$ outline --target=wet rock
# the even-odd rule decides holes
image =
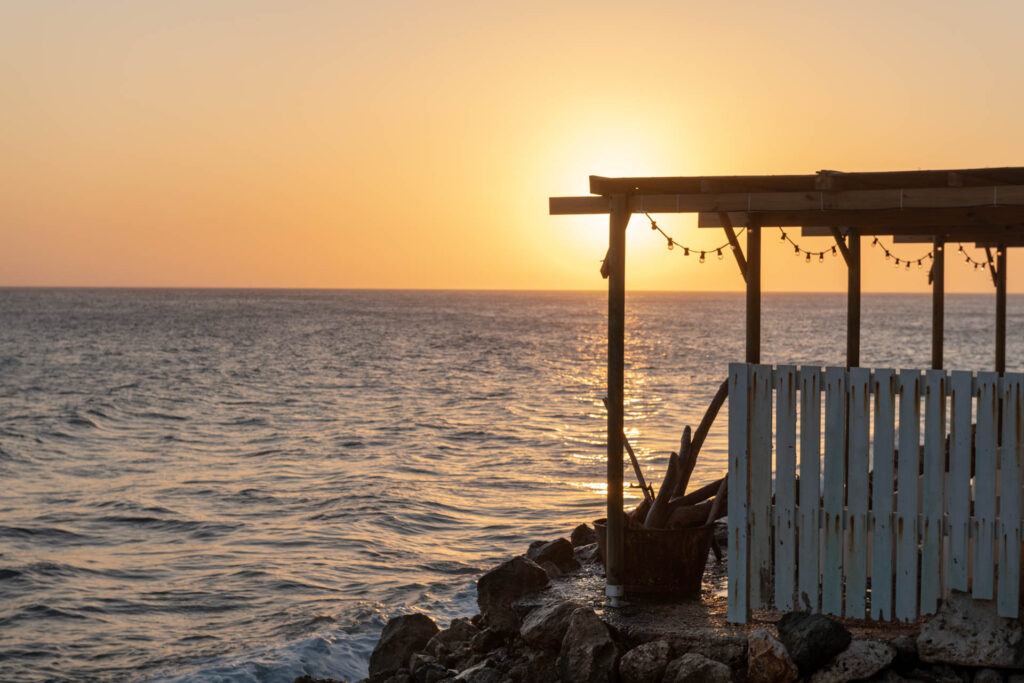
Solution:
[[[889,644],[868,640],[855,640],[842,652],[826,667],[816,672],[810,679],[811,683],[843,683],[847,681],[869,678],[886,668],[896,656],[896,649]]]
[[[966,593],[955,591],[940,606],[938,611],[922,628],[917,640],[918,654],[923,662],[944,663],[962,666],[997,668],[1017,668],[1024,665],[1024,659],[1021,655],[1023,635],[1019,620],[998,617],[994,600],[976,600]]]
[[[576,548],[596,543],[597,539],[596,530],[583,522],[574,529],[570,537],[570,541],[573,547]]]
[[[501,683],[504,677],[500,671],[492,665],[491,660],[486,660],[474,666],[459,673],[453,680],[459,683]]]
[[[990,668],[985,668],[975,671],[973,679],[973,683],[1004,683],[1004,676],[999,672]]]
[[[698,653],[688,653],[678,658],[673,660],[667,665],[665,673],[662,679],[663,683],[729,683],[732,679],[731,670],[725,664],[708,658]]]
[[[796,665],[788,653],[784,645],[765,629],[757,629],[748,635],[747,661],[748,683],[791,683],[799,677],[799,672]]]
[[[432,619],[423,614],[413,613],[392,618],[383,629],[380,639],[370,656],[369,671],[371,678],[377,675],[397,670],[407,664],[412,654],[422,650],[439,629]]]
[[[601,683],[615,680],[621,651],[614,641],[606,624],[590,608],[579,608],[571,614],[557,661],[557,669],[562,681],[566,683]]]
[[[799,669],[802,675],[807,676],[821,667],[850,644],[851,638],[849,631],[838,622],[823,615],[804,612],[790,612],[782,617],[777,625],[780,640]]]
[[[671,657],[671,647],[665,640],[658,640],[643,644],[630,650],[623,655],[619,664],[619,674],[623,683],[659,683]]]
[[[531,611],[524,619],[520,632],[524,641],[536,647],[557,651],[560,647],[566,633],[567,624],[574,611],[583,606],[578,603],[571,601],[543,605]]]
[[[547,562],[553,563],[562,573],[574,571],[580,567],[574,556],[574,547],[568,539],[560,538],[547,542],[537,542],[531,545],[527,552],[527,558],[542,566]]]
[[[582,565],[589,564],[595,564],[601,561],[598,547],[596,542],[583,546],[577,547],[574,552],[575,559]]]
[[[531,560],[520,555],[505,562],[482,576],[477,583],[478,603],[487,625],[504,632],[513,632],[519,629],[519,619],[514,608],[514,603],[527,595],[549,585],[549,579],[544,570]]]

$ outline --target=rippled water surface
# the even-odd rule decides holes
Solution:
[[[536,539],[563,535],[576,524],[602,515],[605,297],[599,293],[506,293],[333,291],[0,290],[0,677],[4,680],[290,680],[303,673],[352,679],[365,675],[367,658],[387,616],[416,608],[442,620],[476,611],[474,580],[484,569]],[[628,300],[627,428],[648,473],[657,481],[684,424],[696,424],[731,361],[743,358],[743,296],[728,294],[634,294]],[[841,295],[766,295],[763,338],[765,362],[841,364],[845,357],[845,301]],[[924,368],[930,360],[930,297],[867,294],[864,299],[863,365]],[[946,366],[965,369],[992,368],[992,296],[948,296]],[[699,484],[719,477],[726,465],[724,421],[713,431],[693,478]],[[1008,370],[1024,370],[1024,297],[1010,297]]]

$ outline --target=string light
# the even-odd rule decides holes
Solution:
[[[819,263],[824,262],[824,255],[830,251],[834,256],[838,253],[835,244],[829,249],[818,251],[811,251],[801,248],[795,241],[791,239],[785,231],[780,226],[780,239],[790,243],[794,248],[794,253],[798,256],[803,254],[805,263],[810,263],[812,255],[817,257]]]
[[[666,240],[668,250],[672,250],[677,246],[682,248],[684,256],[689,256],[691,251],[699,252],[699,263],[706,263],[706,254],[711,251],[715,252],[718,260],[724,259],[723,249],[727,247],[731,247],[731,242],[728,241],[717,247],[707,250],[700,250],[681,244],[661,229],[653,218],[645,211],[645,215],[650,222],[652,231],[658,231]]]
[[[975,270],[981,267],[991,267],[994,265],[991,259],[986,258],[986,261],[977,261],[969,256],[961,243],[958,243],[958,253],[963,255],[966,263],[973,265]]]

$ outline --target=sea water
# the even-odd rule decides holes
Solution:
[[[354,679],[366,675],[368,656],[388,617],[415,609],[445,622],[476,611],[474,580],[486,569],[538,540],[567,535],[576,524],[603,516],[606,337],[606,298],[601,293],[377,291],[0,289],[0,680],[282,681],[304,674]],[[648,477],[657,484],[684,425],[696,425],[732,361],[744,359],[743,294],[636,293],[627,297],[626,430]],[[845,363],[845,298],[841,295],[768,294],[764,296],[763,362],[825,365]],[[930,296],[864,295],[862,365],[927,368],[930,361]],[[953,369],[992,369],[994,297],[949,295],[946,313],[946,366]],[[703,485],[727,469],[724,413],[703,449],[692,480]],[[1024,296],[1009,297],[1007,369],[1024,370]],[[636,488],[627,490],[627,505],[640,497]]]

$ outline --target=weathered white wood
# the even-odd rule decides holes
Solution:
[[[977,599],[994,599],[994,574],[995,564],[994,547],[996,536],[996,482],[998,403],[998,390],[999,376],[994,372],[979,372],[977,378],[976,432],[975,441],[975,471],[973,491],[974,506],[973,531],[972,594]]]
[[[950,590],[969,591],[969,548],[971,453],[972,393],[972,373],[964,371],[953,371],[951,378],[951,398],[949,474],[948,486],[949,502],[948,519],[949,531],[949,563],[947,569],[947,585]]]
[[[899,431],[898,436],[899,450],[897,476],[898,485],[896,521],[895,525],[897,560],[896,565],[894,614],[896,619],[909,622],[917,618],[918,576],[917,529],[918,507],[919,446],[920,424],[920,371],[903,369],[899,373],[900,393],[899,398]]]
[[[895,410],[895,373],[890,369],[875,370],[873,388],[875,396],[874,407],[874,437],[872,491],[872,504],[873,530],[871,576],[871,617],[880,620],[892,619],[893,581],[893,543],[892,520],[894,505]]]
[[[796,460],[797,370],[795,366],[779,365],[776,371],[776,452],[774,523],[775,609],[793,611],[796,574],[796,550],[795,517],[796,509],[795,490]]]
[[[997,610],[1001,617],[1017,618],[1020,593],[1021,512],[1021,451],[1024,446],[1024,404],[1022,404],[1024,388],[1024,375],[1016,373],[1007,373],[1003,376],[1002,407],[1002,442],[1000,450],[999,521],[999,544]]]
[[[798,582],[800,609],[815,612],[820,612],[819,553],[821,419],[821,396],[822,374],[820,368],[804,367],[799,371],[800,389],[800,448],[799,535]]]
[[[847,503],[844,570],[845,574],[845,616],[864,619],[866,610],[867,572],[868,552],[867,539],[869,432],[869,390],[870,370],[863,368],[851,368],[848,373],[848,408]]]
[[[751,381],[750,473],[750,501],[749,505],[750,533],[749,541],[750,553],[750,605],[752,609],[768,608],[773,597],[772,582],[771,500],[772,464],[772,404],[773,390],[772,367],[768,365],[753,365]]]
[[[729,412],[728,435],[729,462],[728,525],[728,600],[727,617],[731,623],[746,623],[749,617],[748,510],[749,480],[749,385],[750,365],[732,362],[729,366]]]
[[[941,370],[928,370],[925,376],[925,425],[923,458],[922,509],[921,567],[919,614],[933,614],[943,593],[942,576],[943,535],[942,531],[943,509],[943,487],[945,471],[945,433],[946,373]]]
[[[823,537],[824,554],[822,570],[822,613],[841,616],[842,612],[843,507],[846,436],[846,372],[844,368],[830,367],[825,369],[825,453],[824,476],[824,514]]]

